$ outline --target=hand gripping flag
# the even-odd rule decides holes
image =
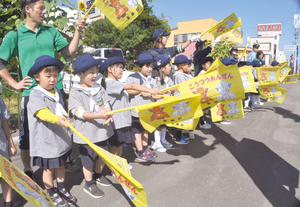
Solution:
[[[234,29],[229,32],[228,31],[228,35],[234,39],[234,40],[238,42],[242,41],[243,37],[243,32],[241,18],[238,19],[238,20],[241,26]]]
[[[274,84],[264,84],[258,85],[258,89],[260,93],[261,97],[272,98],[270,97],[279,96],[281,95],[281,89],[278,82]]]
[[[292,83],[296,83],[299,78],[299,74],[295,74],[297,75],[288,75],[284,78],[283,83],[285,84]]]
[[[280,90],[281,94],[278,96],[274,96],[270,98],[271,100],[280,104],[283,104],[284,101],[287,93],[287,90],[282,88],[280,88]]]
[[[239,68],[240,73],[244,89],[245,94],[246,92],[257,93],[256,86],[254,80],[254,78],[252,72],[252,67],[250,66],[246,66],[248,67]]]
[[[144,8],[141,0],[95,0],[95,5],[118,29],[122,31],[125,28],[136,18],[137,18]]]
[[[242,27],[241,23],[237,18],[235,14],[234,13],[232,14],[217,24],[204,33],[203,36],[206,33],[211,33],[215,38],[224,34],[231,31],[232,30],[236,28]]]
[[[219,102],[218,104],[211,108],[212,121],[214,122],[219,121],[230,120],[235,119],[239,119],[244,118],[244,113],[243,106],[241,98],[240,100],[234,100]]]
[[[288,65],[288,63],[286,63],[282,65],[280,69],[279,76],[279,81],[280,81],[282,82],[291,70],[291,69]]]
[[[71,130],[72,130],[90,146],[98,155],[105,163],[111,170],[115,175],[122,187],[124,191],[129,198],[133,203],[135,206],[142,207],[147,207],[148,206],[146,193],[144,189],[141,184],[132,177],[129,169],[127,161],[125,159],[118,156],[114,155],[92,143],[72,126],[69,122],[65,122]]]
[[[1,178],[2,178],[18,193],[22,196],[34,206],[41,207],[55,207],[54,203],[51,201],[50,197],[47,193],[22,171],[9,161],[7,159],[0,155],[0,166]]]
[[[280,67],[260,67],[256,68],[257,77],[260,84],[275,84],[279,82],[279,77]]]

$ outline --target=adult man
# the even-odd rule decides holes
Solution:
[[[295,74],[294,67],[294,56],[292,55],[289,57],[291,58],[289,62],[289,67],[291,68],[291,72],[290,70],[289,75],[294,74]]]
[[[45,6],[43,0],[21,0],[21,9],[23,14],[26,19],[26,23],[21,25],[17,30],[9,32],[5,37],[0,48],[0,75],[9,85],[18,90],[23,90],[21,103],[22,111],[22,127],[20,130],[20,135],[19,144],[22,160],[24,167],[24,171],[28,176],[32,177],[32,172],[30,163],[29,148],[29,134],[27,116],[27,105],[30,92],[37,84],[34,79],[30,79],[28,76],[28,72],[37,57],[44,55],[55,57],[55,50],[60,52],[65,55],[71,57],[75,56],[78,46],[80,35],[80,31],[85,27],[85,20],[77,20],[76,25],[76,30],[70,45],[54,27],[46,27],[42,25],[45,13]],[[20,63],[20,68],[22,79],[20,82],[16,82],[11,76],[5,66],[6,62],[10,60],[13,55],[17,55]],[[60,76],[56,86],[59,90],[63,88],[61,78]]]
[[[249,53],[247,58],[247,62],[251,62],[256,58],[256,54],[258,51],[260,45],[258,44],[254,44],[253,46],[253,50]]]

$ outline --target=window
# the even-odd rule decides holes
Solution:
[[[174,35],[174,42],[177,42],[178,40],[178,35]]]

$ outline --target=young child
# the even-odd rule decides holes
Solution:
[[[159,56],[154,63],[154,67],[157,71],[158,69],[158,73],[155,77],[155,81],[157,88],[161,90],[169,87],[174,85],[174,83],[170,77],[169,78],[170,71],[171,73],[170,59],[163,56]],[[172,147],[172,144],[170,143],[165,139],[167,127],[164,125],[162,125],[155,130],[154,135],[155,142],[152,146],[153,149],[158,151],[161,152],[166,152],[166,148]],[[164,92],[170,95],[174,94],[178,89],[178,87],[174,88],[170,91],[166,91]]]
[[[131,110],[132,122],[132,130],[135,135],[135,142],[137,153],[137,160],[144,162],[152,162],[156,160],[157,154],[148,148],[148,132],[145,130],[140,122],[138,112],[135,110]],[[153,62],[155,61],[149,53],[143,53],[139,55],[138,59],[135,63],[139,68],[139,72],[130,75],[127,79],[127,83],[132,84],[138,84],[150,88],[154,88],[155,84],[154,80],[151,76],[153,68]],[[130,95],[130,105],[133,106],[151,103],[155,97],[151,96],[150,97],[150,93],[144,92],[140,93],[136,91],[128,90],[127,91]]]
[[[144,92],[154,94],[160,93],[158,89],[150,88],[135,83],[131,84],[123,83],[119,81],[122,77],[123,70],[125,66],[125,60],[121,57],[113,57],[108,59],[100,65],[100,71],[103,75],[101,82],[102,87],[106,90],[106,92],[110,98],[111,102],[110,100],[112,110],[116,110],[130,107],[129,104],[129,95]],[[131,113],[129,110],[127,111],[120,112],[113,115],[114,122],[112,124],[114,130],[114,134],[109,140],[111,147],[111,153],[116,154],[114,155],[122,156],[122,148],[135,142],[135,137],[132,131],[131,122],[132,124]]]
[[[192,61],[188,59],[185,55],[179,55],[175,57],[175,60],[173,64],[177,66],[178,70],[174,73],[174,84],[176,85],[191,79],[193,78],[191,74],[191,63]],[[193,131],[189,131],[189,137],[182,135],[182,131],[181,130],[177,130],[177,133],[175,143],[180,144],[188,144],[189,142],[189,138],[192,139],[194,139],[194,135]],[[175,96],[180,96],[179,90],[174,93]]]
[[[36,80],[39,86],[34,87],[30,94],[28,105],[28,118],[30,133],[30,156],[33,157],[33,165],[40,166],[43,170],[43,183],[51,199],[55,205],[61,207],[68,206],[68,204],[74,204],[77,200],[64,187],[65,176],[64,165],[72,152],[71,147],[72,143],[71,134],[67,127],[65,121],[68,121],[66,112],[63,107],[62,94],[55,86],[57,82],[59,73],[63,68],[64,66],[62,62],[50,56],[45,55],[37,58],[28,73],[28,75]],[[54,170],[57,184],[57,189],[54,188],[53,182]]]
[[[112,114],[107,112],[111,111],[109,104],[109,99],[103,87],[100,86],[96,81],[98,74],[98,66],[102,61],[99,59],[94,59],[90,54],[84,54],[76,59],[73,75],[77,74],[80,78],[79,84],[72,87],[69,96],[69,109],[74,116],[74,126],[79,131],[90,141],[96,145],[108,151],[107,141],[114,133],[112,128],[109,124],[112,120]],[[103,197],[104,193],[102,190],[97,187],[96,182],[97,183],[103,186],[110,186],[111,184],[101,173],[104,167],[104,163],[94,150],[88,145],[76,134],[74,134],[73,139],[78,146],[83,167],[83,172],[85,180],[84,191],[92,197],[97,198]],[[95,172],[93,173],[93,166]]]
[[[0,147],[0,155],[4,157],[9,160],[10,160],[10,156],[14,156],[16,154],[17,150],[13,142],[8,123],[7,121],[10,117],[10,115],[5,105],[4,101],[0,98]],[[4,199],[4,207],[11,207],[13,206],[12,201],[12,189],[10,186],[4,179],[0,178],[0,181],[3,195]]]

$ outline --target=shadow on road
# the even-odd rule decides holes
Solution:
[[[294,120],[296,122],[300,122],[300,116],[296,114],[292,113],[292,111],[279,107],[272,107],[275,109],[275,113],[277,113],[281,115],[285,118],[289,118]]]

